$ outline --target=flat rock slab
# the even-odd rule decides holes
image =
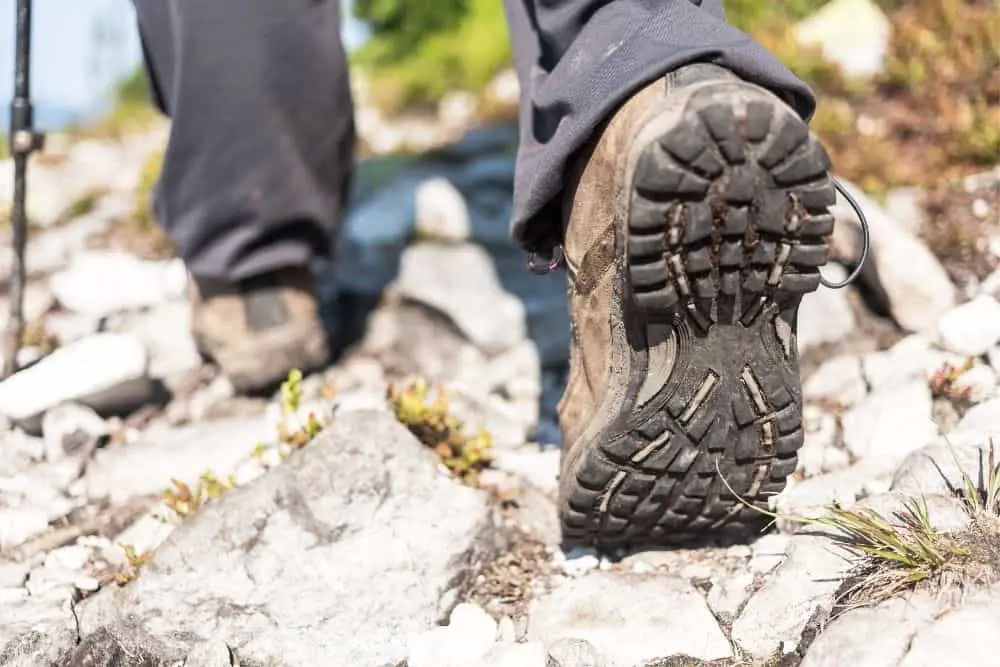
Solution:
[[[848,451],[863,462],[867,470],[875,476],[882,474],[890,474],[905,460],[908,455],[932,442],[938,434],[938,429],[931,417],[932,399],[928,383],[921,381],[913,381],[903,386],[874,393],[858,406],[843,415],[842,422],[844,443]]]
[[[834,620],[817,638],[807,651],[801,667],[883,667],[889,665],[897,665],[907,651],[918,629],[930,623],[936,610],[933,600],[923,596],[913,596],[909,599],[899,598],[888,600],[875,607],[855,609]]]
[[[932,623],[918,629],[898,667],[936,667],[940,665],[975,665],[979,667],[1000,667],[1000,654],[993,647],[1000,622],[1000,587],[995,586],[990,589],[979,591],[955,609],[938,616]]]
[[[272,440],[274,436],[273,427],[263,418],[241,420],[222,420],[190,426],[157,435],[152,434],[137,442],[101,449],[88,467],[85,484],[88,497],[93,499],[108,498],[113,502],[120,503],[137,496],[156,494],[171,486],[171,478],[191,484],[208,469],[221,478],[234,472],[241,463],[250,457],[257,443]]]
[[[797,645],[806,626],[815,613],[832,609],[835,594],[851,565],[830,539],[822,535],[799,534],[791,538],[788,548],[788,557],[775,571],[767,583],[751,597],[732,627],[732,639],[746,654],[759,658],[766,658],[785,643]]]
[[[955,595],[920,593],[886,601],[875,607],[850,611],[831,623],[809,648],[800,667],[884,667],[890,665],[897,667],[936,667],[942,665],[973,665],[984,667],[1000,667],[1000,654],[990,648],[997,632],[997,615],[1000,611],[1000,587],[977,590],[963,600],[948,602]]]
[[[463,485],[441,473],[436,458],[388,414],[361,411],[343,415],[322,435],[265,476],[208,504],[171,534],[129,586],[107,588],[77,607],[82,641],[75,654],[64,658],[65,665],[104,664],[98,658],[118,652],[131,657],[119,664],[127,667],[182,660],[205,642],[225,642],[240,664],[299,667],[338,665],[372,666],[395,665],[406,657],[406,636],[429,627],[448,613],[473,567],[495,554],[501,543],[494,508],[486,493]]]
[[[539,601],[529,614],[528,637],[550,644],[563,640],[581,639],[590,643],[605,659],[607,667],[630,667],[660,658],[682,655],[705,660],[711,660],[732,657],[732,649],[702,596],[685,580],[676,577],[640,574],[597,572],[564,584]]]

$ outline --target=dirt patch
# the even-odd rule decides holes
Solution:
[[[504,615],[516,618],[526,616],[528,604],[537,593],[546,586],[546,582],[556,573],[552,560],[552,551],[538,538],[517,526],[510,526],[509,545],[496,559],[488,563],[472,579],[463,601],[476,603],[495,616]]]
[[[1000,258],[996,251],[1000,246],[1000,175],[992,183],[976,188],[968,188],[958,185],[936,189],[928,192],[925,208],[928,218],[923,230],[922,237],[939,258],[952,279],[961,288],[966,288],[983,280],[1000,266]]]
[[[793,653],[785,656],[777,655],[762,659],[755,659],[747,657],[740,657],[710,661],[706,661],[688,656],[673,656],[656,660],[645,664],[644,667],[797,667],[801,660],[799,656]]]

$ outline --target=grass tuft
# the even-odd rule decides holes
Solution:
[[[962,477],[962,487],[956,493],[973,520],[984,517],[994,517],[1000,519],[1000,464],[997,460],[993,439],[991,437],[987,450],[987,459],[985,463],[981,460],[979,475],[976,481],[972,477],[959,462],[956,455],[955,460]]]
[[[94,210],[100,198],[105,193],[99,189],[81,194],[69,207],[63,217],[67,220],[71,220],[88,214]]]
[[[735,492],[723,476],[723,483],[742,504],[768,517],[826,529],[854,563],[839,597],[837,607],[841,612],[859,607],[874,605],[923,585],[939,588],[953,586],[962,589],[1000,581],[1000,469],[991,439],[985,465],[981,461],[979,478],[975,479],[958,463],[963,484],[953,492],[970,518],[968,528],[952,533],[939,531],[932,523],[926,500],[922,497],[905,498],[901,509],[887,517],[870,508],[847,507],[837,502],[827,505],[825,514],[818,517],[778,514],[752,504]]]
[[[477,484],[480,472],[491,464],[491,437],[485,429],[472,436],[465,434],[463,424],[450,414],[448,396],[442,388],[432,392],[424,380],[417,379],[402,386],[390,384],[387,390],[387,397],[398,420],[422,443],[433,450],[440,458],[444,466],[466,483]]]

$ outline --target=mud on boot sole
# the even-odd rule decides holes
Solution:
[[[797,463],[797,451],[802,446],[801,391],[795,336],[797,308],[803,295],[817,288],[834,222],[829,210],[836,198],[825,151],[794,112],[771,94],[743,82],[721,82],[698,87],[672,114],[670,123],[642,148],[632,176],[624,254],[628,286],[623,309],[633,336],[633,372],[623,411],[599,437],[585,443],[560,502],[564,544],[607,547],[661,545],[726,536],[741,537],[760,529],[769,519],[736,497],[766,509],[768,498],[781,491]]]

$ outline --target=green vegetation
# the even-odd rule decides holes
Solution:
[[[925,497],[913,497],[905,499],[900,510],[887,517],[870,508],[844,506],[837,502],[827,506],[825,514],[816,518],[791,515],[778,515],[745,501],[723,480],[730,492],[746,506],[772,518],[828,529],[836,542],[855,558],[854,567],[840,596],[838,607],[843,610],[875,604],[913,589],[919,585],[971,587],[993,583],[1000,580],[1000,467],[992,439],[975,478],[955,459],[961,478],[961,485],[952,491],[969,517],[968,527],[958,532],[943,532],[934,527]],[[953,374],[959,371],[954,369],[944,374]]]
[[[303,422],[299,418],[298,413],[301,407],[302,395],[301,382],[303,378],[302,372],[298,369],[293,369],[289,374],[286,380],[281,386],[281,407],[283,419],[276,429],[279,442],[292,448],[301,448],[310,442],[328,425],[326,421],[322,421],[311,411]]]
[[[71,220],[88,214],[93,211],[99,200],[105,193],[101,190],[93,190],[83,194],[74,201],[64,215],[65,220]]]
[[[206,470],[199,478],[194,488],[180,480],[175,479],[171,480],[173,487],[162,492],[161,497],[164,502],[178,517],[183,518],[190,516],[196,512],[208,501],[219,497],[236,486],[236,480],[231,476],[221,481],[211,470]]]
[[[115,582],[120,585],[126,585],[137,577],[141,568],[145,563],[149,556],[148,552],[138,554],[134,545],[130,544],[118,544],[123,550],[126,562],[122,570],[114,575]]]
[[[453,474],[469,484],[477,484],[480,471],[489,466],[492,459],[490,451],[492,443],[489,433],[484,430],[473,436],[466,435],[462,424],[450,414],[449,399],[443,388],[433,392],[424,380],[415,380],[401,387],[393,384],[388,386],[387,397],[397,418],[423,444],[435,451],[443,463]]]
[[[376,106],[389,113],[397,112],[407,107],[432,105],[452,90],[481,91],[494,75],[510,64],[511,57],[502,2],[495,0],[442,0],[438,2],[405,2],[401,0],[357,0],[355,14],[372,25],[373,37],[351,57],[355,64],[368,75],[370,100]]]
[[[826,4],[826,0],[784,0],[766,3],[758,0],[724,0],[724,4],[727,20],[735,26],[748,32],[753,32],[777,20],[788,21],[796,21],[806,17]]]

